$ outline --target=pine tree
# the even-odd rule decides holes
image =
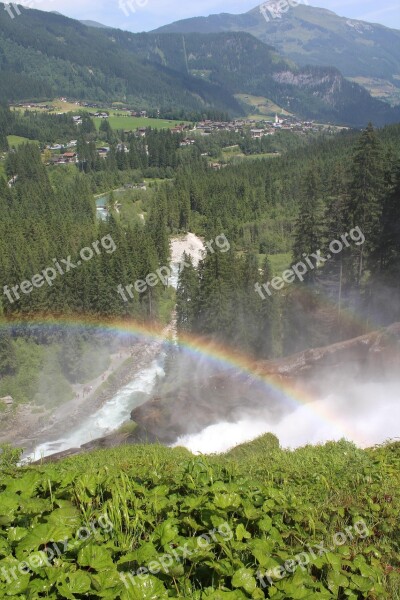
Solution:
[[[318,251],[322,246],[323,239],[322,216],[322,203],[320,197],[320,181],[314,164],[304,177],[300,202],[300,208],[297,220],[295,226],[295,239],[293,249],[293,262],[304,261],[304,255],[309,255]],[[316,275],[316,270],[309,269],[303,278],[307,282],[311,282],[315,281]]]
[[[4,321],[0,315],[0,377],[2,377],[15,374],[17,367],[17,360],[15,350],[10,333],[4,326]]]
[[[356,146],[351,167],[350,195],[348,208],[349,214],[349,225],[360,228],[366,238],[366,242],[360,246],[353,249],[355,276],[356,282],[359,286],[369,259],[376,258],[376,252],[382,232],[381,222],[382,212],[382,199],[384,188],[384,167],[382,150],[371,122],[361,136]]]
[[[255,345],[256,355],[265,358],[272,358],[280,355],[282,350],[281,345],[279,306],[281,300],[281,296],[277,294],[269,295],[265,293],[265,298],[260,300],[259,308],[257,313],[258,333]],[[264,263],[261,284],[271,280],[273,278],[272,267],[267,256]]]

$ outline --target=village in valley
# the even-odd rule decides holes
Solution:
[[[150,128],[167,128],[174,134],[181,136],[180,147],[189,147],[195,145],[199,136],[208,136],[222,132],[234,133],[244,137],[249,137],[254,140],[260,140],[266,136],[274,136],[277,131],[287,131],[300,135],[305,135],[322,131],[333,133],[341,128],[325,124],[318,124],[312,121],[304,121],[293,115],[286,113],[274,116],[254,115],[250,118],[242,118],[225,121],[203,120],[195,123],[171,121],[161,117],[158,110],[154,115],[144,110],[134,110],[127,107],[105,108],[94,103],[82,102],[61,98],[53,103],[21,103],[11,108],[18,110],[47,112],[51,114],[60,114],[71,113],[73,120],[77,127],[77,139],[79,135],[79,128],[82,124],[82,118],[84,113],[98,123],[107,119],[114,130],[122,131],[127,138],[133,135],[137,137],[145,138]],[[77,151],[78,139],[60,140],[46,146],[46,164],[51,165],[77,164],[79,160]],[[105,158],[110,151],[110,145],[97,144],[97,152],[100,158]],[[124,142],[120,142],[115,150],[128,152],[128,145]],[[221,163],[210,163],[211,168],[221,168]]]

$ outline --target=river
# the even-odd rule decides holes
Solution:
[[[28,455],[23,459],[32,460],[38,460],[52,454],[75,448],[116,431],[122,425],[129,420],[132,410],[143,403],[146,396],[150,395],[153,390],[158,377],[164,377],[164,362],[166,354],[162,340],[150,342],[160,347],[155,359],[149,364],[136,374],[132,380],[118,391],[114,396],[90,416],[84,417],[80,425],[71,430],[67,429],[65,435],[58,439],[41,443]],[[171,239],[171,267],[172,275],[168,284],[177,289],[179,267],[184,253],[191,255],[196,265],[204,250],[203,242],[196,236],[190,233],[180,238]]]

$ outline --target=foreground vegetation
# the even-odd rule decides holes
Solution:
[[[95,598],[155,600],[164,598],[223,599],[267,598],[284,599],[398,599],[400,583],[399,566],[399,484],[400,444],[396,443],[363,451],[346,442],[329,443],[322,447],[307,447],[293,452],[281,450],[275,437],[269,434],[255,441],[238,447],[226,455],[196,458],[183,448],[170,449],[159,446],[128,446],[72,458],[57,464],[15,467],[16,453],[5,448],[1,454],[0,499],[0,595],[5,598],[54,599]],[[276,569],[302,553],[308,553],[309,563],[280,578],[274,575],[259,581],[257,574]],[[23,575],[17,570],[22,560],[30,566]],[[48,550],[56,545],[59,549],[55,556]],[[354,527],[360,522],[365,523],[361,531]]]

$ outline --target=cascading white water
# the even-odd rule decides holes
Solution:
[[[75,448],[116,431],[121,425],[130,419],[131,411],[143,403],[143,394],[149,395],[154,388],[157,378],[164,375],[163,367],[165,356],[162,343],[156,342],[161,347],[156,359],[147,367],[143,369],[124,387],[91,416],[84,418],[80,426],[69,431],[66,423],[66,434],[62,438],[38,445],[24,460],[38,460],[52,454]],[[195,265],[201,256],[204,249],[202,241],[193,234],[187,234],[184,238],[174,239],[171,243],[171,267],[172,275],[168,284],[177,288],[180,265],[184,252],[192,256]]]
[[[248,442],[269,431],[277,436],[282,447],[293,448],[345,438],[360,447],[372,446],[399,437],[400,407],[400,386],[398,382],[384,383],[373,383],[355,384],[339,394],[333,393],[320,400],[300,407],[296,410],[288,413],[277,423],[273,423],[267,413],[261,413],[256,417],[247,415],[244,408],[242,418],[235,423],[221,422],[210,426],[196,434],[183,436],[176,441],[174,446],[183,446],[195,453],[207,454],[224,452],[241,443]]]
[[[143,402],[143,398],[139,393],[150,394],[155,384],[157,376],[162,377],[164,373],[162,365],[166,354],[161,353],[160,357],[151,364],[151,366],[140,371],[130,383],[124,387],[110,400],[92,415],[88,417],[75,429],[62,438],[52,442],[47,442],[36,447],[26,459],[37,460],[44,457],[73,448],[78,448],[84,444],[113,432],[129,419],[131,411]]]

